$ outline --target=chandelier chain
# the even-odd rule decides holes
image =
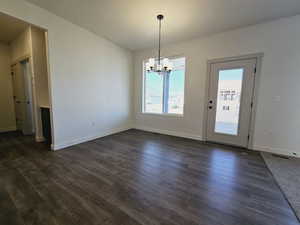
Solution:
[[[159,19],[159,45],[158,60],[158,64],[161,65],[161,19]]]

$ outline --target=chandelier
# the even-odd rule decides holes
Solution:
[[[161,21],[163,20],[164,16],[160,14],[160,15],[157,16],[157,18],[159,22],[159,34],[158,53],[158,57],[157,59],[153,58],[150,58],[146,64],[145,63],[147,73],[148,72],[155,72],[162,75],[171,72],[173,68],[173,65],[168,58],[161,58]]]

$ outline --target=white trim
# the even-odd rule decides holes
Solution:
[[[228,57],[212,59],[207,61],[208,64],[220,63],[225,62],[235,61],[248,59],[255,58],[255,59],[264,57],[264,53],[260,52],[262,53],[258,53],[243,55],[231,57]]]
[[[300,158],[300,152],[298,151],[293,150],[289,149],[273,148],[275,147],[264,146],[254,145],[253,148],[254,151],[258,151],[267,152],[275,154],[285,155],[287,156],[291,156],[295,157]]]
[[[58,150],[59,150],[75,145],[93,140],[106,136],[110,135],[124,131],[131,129],[132,129],[132,126],[129,125],[119,128],[112,129],[102,133],[96,135],[88,136],[76,139],[75,139],[57,144],[51,145],[51,149],[55,151]]]
[[[186,138],[196,140],[202,141],[203,140],[202,136],[197,135],[183,132],[179,132],[167,130],[163,130],[149,127],[144,126],[140,126],[139,125],[135,126],[135,129],[140,130],[141,130],[155,133],[168,135],[173,136]]]
[[[257,54],[256,63],[256,72],[254,82],[253,93],[252,97],[252,101],[253,105],[252,105],[249,129],[249,137],[247,149],[253,149],[254,141],[255,124],[256,118],[256,114],[258,102],[259,89],[261,76],[263,59],[264,55],[263,53],[259,53]]]
[[[36,136],[35,138],[36,142],[44,142],[45,140],[45,138],[40,136]]]
[[[139,114],[151,116],[155,116],[170,117],[184,118],[184,114],[167,113],[152,113],[146,112],[143,112],[139,113]]]
[[[137,125],[139,126],[135,126],[135,129],[145,131],[150,132],[167,135],[173,136],[186,138],[195,140],[204,141],[202,137],[201,136],[192,134],[179,132],[167,130],[163,130],[154,128],[147,127]],[[252,148],[249,148],[254,151],[265,152],[269,152],[269,153],[285,155],[300,158],[300,152],[295,151],[286,149],[274,148],[273,147],[261,146],[256,145]],[[294,154],[295,152],[296,154],[296,155]]]
[[[8,132],[15,131],[17,130],[16,126],[12,126],[10,127],[5,127],[1,128],[0,126],[0,133]]]
[[[55,136],[54,127],[53,110],[52,105],[53,100],[52,85],[52,79],[50,67],[50,55],[49,50],[50,52],[49,43],[49,31],[47,30],[45,30],[45,46],[46,50],[47,68],[47,77],[48,85],[49,103],[50,119],[51,140],[51,143],[54,143]]]

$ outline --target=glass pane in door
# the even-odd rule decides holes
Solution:
[[[237,68],[239,69],[220,70],[219,73],[218,85],[217,102],[216,114],[215,131],[217,133],[232,135],[238,135],[239,120],[240,106],[242,86],[243,77],[244,69],[242,68]]]

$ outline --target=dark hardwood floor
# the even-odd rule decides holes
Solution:
[[[0,225],[7,225],[97,225],[250,225],[298,225],[296,217],[275,182],[259,154],[254,152],[243,154],[241,149],[211,144],[206,144],[196,141],[144,132],[136,130],[131,130],[102,138],[55,152],[47,151],[47,146],[41,143],[35,143],[32,137],[25,137],[15,133],[0,135]]]

